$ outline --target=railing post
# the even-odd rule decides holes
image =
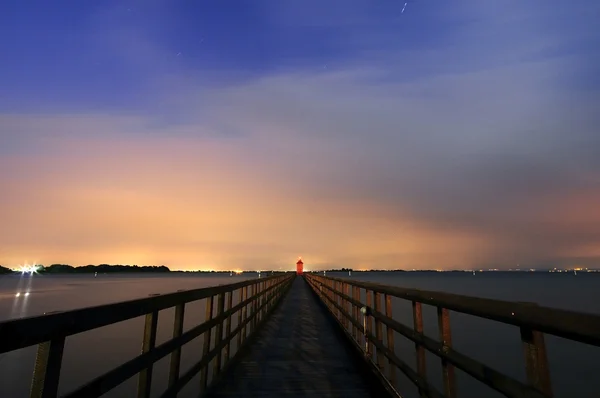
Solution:
[[[549,397],[553,396],[544,338],[544,334],[526,327],[521,327],[520,332],[525,359],[527,377],[529,384]]]
[[[257,283],[253,283],[251,286],[251,299],[252,297],[251,306],[251,311],[250,334],[254,333],[254,332],[256,328],[256,312],[257,304],[256,300],[257,288]]]
[[[242,328],[241,334],[242,338],[241,339],[241,343],[244,344],[246,340],[247,334],[247,328],[246,319],[248,319],[248,308],[249,304],[245,304],[242,309],[242,319],[244,323],[244,325]],[[248,286],[244,286],[242,291],[243,293],[243,301],[246,301],[248,298]]]
[[[346,299],[348,298],[344,298],[344,310],[350,317],[350,302]],[[344,283],[343,286],[343,290],[345,297],[349,297],[350,293],[349,295],[350,286],[348,283]],[[344,325],[346,330],[349,331],[350,327],[350,321],[349,319],[345,317],[345,320]]]
[[[275,280],[271,280],[269,284],[269,294],[272,296],[268,299],[269,303],[269,306],[268,313],[271,313],[277,301],[278,297],[277,283],[278,281],[276,278]]]
[[[387,339],[387,346],[391,353],[395,353],[394,338],[394,330],[386,325]],[[386,294],[384,295],[385,305],[385,313],[387,317],[393,319],[392,306],[391,301],[392,297]],[[389,357],[388,362],[390,373],[390,377],[391,383],[396,389],[396,369],[395,365]]]
[[[449,310],[441,307],[437,307],[438,324],[439,328],[440,341],[443,347],[442,349],[446,352],[452,348],[451,330]],[[454,366],[442,358],[441,360],[442,366],[442,370],[444,391],[446,398],[457,398],[457,391]]]
[[[544,336],[541,332],[523,326],[520,329],[521,340],[523,345],[523,351],[525,360],[527,379],[530,385],[550,397],[553,396]],[[520,302],[520,304],[536,307],[539,305],[533,302]]]
[[[230,358],[231,339],[229,339],[231,333],[232,321],[232,313],[227,318],[226,322],[225,335],[228,341],[225,347],[224,360],[224,365],[228,363]],[[226,311],[232,310],[233,304],[233,291],[229,291],[227,298]]]
[[[355,302],[355,303],[360,301],[360,292],[359,287],[355,286],[352,286],[353,294],[353,298]],[[357,326],[354,323],[353,330],[353,336],[356,342],[360,344],[360,334]],[[355,321],[360,322],[359,317],[359,309],[358,305],[353,304],[353,317]]]
[[[342,282],[337,281],[335,282],[336,290],[335,288],[336,296],[335,301],[338,305],[337,312],[338,319],[341,323],[342,321],[342,314],[341,310],[342,306],[342,298],[340,294],[342,290],[341,283]]]
[[[266,319],[267,316],[269,312],[270,308],[269,288],[271,281],[265,281],[264,284],[264,318]]]
[[[332,297],[331,286],[331,280],[327,279],[325,281],[327,288],[325,293],[329,300],[326,301],[327,305],[327,306],[331,312],[333,312],[333,308],[331,302]]]
[[[222,358],[223,351],[219,349],[219,351],[215,358],[215,364],[213,368],[213,381],[217,377],[221,370]],[[217,301],[216,318],[220,317],[224,313],[225,297],[225,293],[219,293],[218,296]],[[221,320],[216,326],[215,344],[215,348],[219,346],[222,341],[223,337],[223,326],[224,320]]]
[[[142,346],[142,353],[146,353],[155,348],[158,319],[158,310],[145,315],[145,321],[144,334]],[[149,398],[151,389],[153,364],[150,364],[147,368],[139,372],[137,398]]]
[[[332,280],[330,282],[330,289],[331,307],[332,313],[335,318],[339,318],[337,309],[335,305],[336,302],[337,304],[336,286],[336,282]]]
[[[367,337],[367,334],[372,336],[372,321],[371,317],[367,315],[365,318],[366,322],[366,331],[365,338],[368,342],[368,346],[367,353],[371,359],[373,356],[373,344],[370,338]],[[371,295],[375,292],[371,292],[365,288],[366,300],[366,305],[367,309],[371,309],[373,307],[372,300],[373,296]]]
[[[211,335],[212,327],[204,333],[203,342],[203,353],[202,358],[206,357],[210,351],[211,339]],[[211,296],[206,299],[205,322],[212,320],[214,297],[215,296]],[[201,369],[200,386],[200,391],[203,392],[205,391],[208,385],[208,365]]]
[[[242,338],[244,330],[244,329],[245,328],[241,327],[243,320],[243,311],[245,307],[244,305],[238,312],[238,327],[241,328],[237,336],[237,352],[239,352],[241,346],[243,341]],[[240,288],[239,291],[239,304],[243,303],[244,299],[244,288]]]
[[[258,288],[258,322],[262,322],[262,321],[265,317],[265,308],[263,304],[265,303],[265,281],[263,281],[259,283]]]
[[[425,382],[427,378],[426,367],[426,359],[425,350],[423,346],[419,343],[415,343],[416,354],[417,370],[418,374]],[[423,335],[423,328],[422,307],[421,303],[416,301],[412,301],[414,330],[418,335]],[[419,389],[419,393],[422,398],[424,398],[427,396],[424,390]]]
[[[57,396],[59,383],[62,360],[64,350],[65,338],[64,337],[41,343],[38,345],[30,394],[30,398],[53,398]]]
[[[382,323],[379,319],[375,318],[375,324],[376,338],[379,344],[383,344],[383,334]],[[374,292],[374,307],[377,312],[382,313],[381,296],[380,292]],[[380,370],[380,371],[384,372],[384,356],[381,350],[378,347],[376,352],[377,360],[377,364]]]
[[[172,387],[179,378],[180,367],[181,351],[181,347],[177,347],[171,354],[170,363],[170,367],[168,383],[168,387]],[[175,311],[173,333],[173,340],[181,336],[183,331],[184,313],[185,307],[185,303],[181,303],[175,307]]]

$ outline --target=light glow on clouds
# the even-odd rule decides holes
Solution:
[[[45,263],[60,262],[78,265],[96,263],[164,264],[173,268],[277,269],[284,264],[292,268],[299,252],[309,267],[442,268],[499,267],[584,264],[597,264],[600,254],[600,115],[599,86],[591,84],[590,64],[600,66],[600,57],[584,46],[599,40],[591,31],[590,7],[598,11],[596,3],[548,6],[548,2],[462,1],[434,7],[415,1],[398,20],[384,20],[395,29],[379,28],[362,6],[347,7],[341,16],[328,7],[315,19],[309,5],[290,2],[263,8],[263,18],[282,29],[324,29],[324,42],[341,52],[323,68],[320,63],[278,61],[264,69],[219,72],[206,68],[201,57],[186,49],[174,50],[152,38],[145,24],[127,26],[130,40],[119,40],[101,28],[112,13],[101,13],[93,27],[106,34],[94,36],[128,65],[142,68],[147,98],[130,101],[128,106],[68,110],[68,102],[47,113],[29,109],[0,113],[0,219],[11,228],[0,228],[0,263],[11,264],[26,255],[34,255]],[[437,24],[437,43],[418,23]]]

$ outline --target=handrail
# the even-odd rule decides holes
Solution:
[[[296,274],[278,274],[267,278],[244,281],[232,284],[191,290],[64,312],[0,322],[0,353],[11,351],[38,344],[30,397],[57,397],[58,385],[65,341],[68,336],[145,315],[145,322],[141,355],[136,357],[89,382],[70,393],[65,397],[99,397],[137,374],[138,378],[138,398],[150,397],[153,364],[171,353],[168,387],[162,397],[174,397],[197,373],[201,372],[201,388],[204,392],[208,387],[208,367],[213,362],[213,383],[225,366],[235,355],[231,356],[231,341],[237,336],[237,352],[268,317],[275,306],[291,285]],[[203,355],[195,365],[181,377],[179,373],[182,346],[200,335],[204,335]],[[185,303],[206,299],[206,316],[204,322],[183,333]],[[175,307],[173,338],[156,347],[156,340],[159,311]],[[232,317],[238,315],[237,327],[231,331]],[[211,333],[216,328],[215,346],[211,348]],[[233,295],[238,290],[239,302],[233,306]],[[217,300],[217,313],[213,314],[215,296]]]
[[[176,306],[182,304],[210,297],[255,284],[257,280],[249,280],[231,284],[183,291],[120,302],[101,305],[62,312],[54,312],[50,314],[4,321],[0,322],[0,354],[48,341],[61,336],[68,336],[105,326]],[[272,276],[260,280],[262,281],[276,277]]]
[[[544,307],[529,303],[521,303],[487,299],[444,293],[402,288],[367,282],[322,276],[305,272],[305,277],[311,287],[324,302],[343,327],[350,338],[364,350],[366,356],[381,372],[385,371],[385,358],[388,363],[389,371],[386,377],[391,384],[395,386],[395,367],[401,370],[419,389],[421,396],[438,397],[456,397],[455,367],[508,397],[552,397],[552,391],[544,338],[545,333],[600,347],[600,316]],[[523,383],[459,352],[452,348],[450,324],[450,310],[517,326],[520,330],[523,345],[528,384]],[[414,342],[417,355],[417,372],[396,356],[394,349],[394,331]],[[428,383],[425,362],[425,349],[439,357],[442,363],[444,395]],[[413,302],[413,327],[408,327],[392,318],[391,296]],[[440,341],[425,336],[423,331],[422,303],[437,307]],[[361,289],[365,290],[366,303],[361,302]],[[384,340],[382,325],[386,325],[387,336]],[[386,307],[382,308],[381,294]],[[373,334],[373,319],[375,323],[375,334]]]

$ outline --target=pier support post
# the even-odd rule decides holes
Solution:
[[[420,343],[415,343],[417,370],[418,375],[425,381],[427,380],[426,363],[426,355],[424,347]],[[413,301],[412,304],[413,311],[413,315],[414,331],[418,334],[423,335],[423,327],[422,304],[417,301]],[[419,393],[421,398],[427,398],[426,392],[419,388]]]
[[[53,398],[57,396],[60,376],[60,372],[64,348],[65,338],[60,338],[39,344],[36,357],[30,395],[31,398]]]
[[[441,307],[437,307],[438,323],[440,339],[444,350],[450,349],[452,346],[450,319],[449,310]],[[446,360],[442,358],[441,361],[442,365],[443,383],[444,390],[446,398],[457,398],[457,393],[454,366]]]
[[[181,347],[178,347],[172,352],[170,360],[170,369],[169,373],[168,386],[172,387],[179,378],[180,368],[181,351]],[[175,312],[173,334],[173,339],[177,338],[181,336],[183,331],[184,314],[185,308],[185,303],[181,303],[183,304],[178,304],[175,308]]]
[[[158,320],[158,311],[155,311],[146,315],[145,318],[144,334],[142,346],[142,353],[146,353],[155,348]],[[152,364],[139,373],[137,397],[140,398],[149,398],[151,389],[153,365]]]
[[[210,351],[211,341],[211,334],[212,328],[206,331],[203,336],[203,353],[202,357],[206,357]],[[208,366],[204,366],[201,371],[200,380],[200,391],[203,392],[207,389],[208,383]],[[206,298],[205,323],[212,319],[213,309],[214,296]]]
[[[550,375],[548,361],[545,344],[544,335],[540,332],[527,327],[521,327],[520,332],[525,360],[527,379],[530,385],[550,397],[553,396],[551,385]],[[521,304],[533,306],[539,306],[535,303],[525,302]]]

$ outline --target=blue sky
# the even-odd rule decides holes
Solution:
[[[552,0],[411,0],[402,14],[403,1],[98,1],[9,1],[0,4],[0,164],[3,182],[13,192],[1,200],[6,217],[19,226],[45,204],[22,196],[29,186],[50,193],[55,190],[96,192],[111,189],[114,198],[134,192],[144,202],[160,201],[191,215],[190,202],[207,200],[216,212],[247,211],[231,224],[215,239],[209,236],[215,222],[197,214],[179,227],[178,244],[186,248],[175,266],[192,266],[199,251],[216,266],[237,262],[276,264],[302,252],[316,263],[392,267],[462,267],[477,264],[504,265],[515,262],[536,264],[593,262],[600,257],[600,214],[593,204],[600,198],[600,76],[600,34],[595,26],[600,15],[600,3],[590,0],[571,2]],[[25,229],[3,236],[7,245],[0,261],[10,262],[27,255],[86,263],[102,249],[114,247],[133,261],[168,262],[174,249],[161,235],[143,237],[135,230],[104,240],[90,232],[96,219],[73,230],[74,236],[87,236],[84,242],[60,243],[50,232],[34,238]],[[254,195],[257,204],[247,207],[233,200],[219,207],[207,198],[227,196]],[[75,207],[102,213],[110,209],[84,195]],[[161,185],[147,175],[161,172],[174,197],[162,197]],[[63,224],[40,209],[41,223],[50,229]],[[52,199],[69,217],[67,198]],[[119,159],[114,169],[104,165],[118,153],[130,160]],[[190,187],[203,180],[215,181],[202,189]],[[37,157],[40,164],[22,163],[22,157]],[[125,214],[131,209],[117,200],[116,208]],[[287,227],[301,222],[303,234]],[[252,231],[257,222],[263,226],[260,235]],[[206,230],[206,238],[196,237],[198,229]],[[265,247],[273,247],[273,256],[264,255]],[[308,223],[302,213],[316,214]],[[315,230],[329,230],[318,237]]]

